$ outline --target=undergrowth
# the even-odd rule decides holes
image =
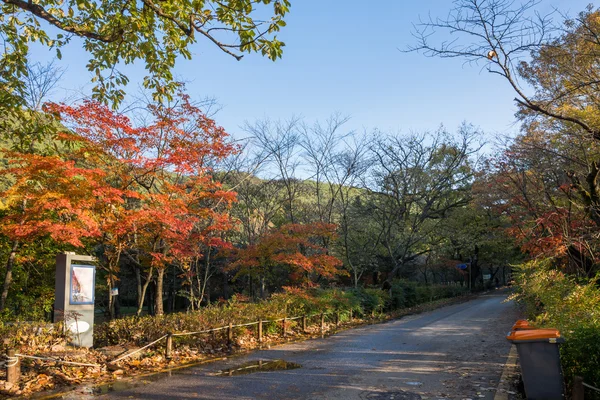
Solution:
[[[567,386],[571,386],[573,375],[582,376],[585,382],[596,387],[600,387],[600,290],[598,284],[598,277],[591,279],[579,279],[565,274],[554,265],[551,259],[530,261],[518,267],[514,275],[517,291],[514,298],[524,306],[529,319],[533,321],[536,327],[549,327],[559,329],[566,341],[560,348],[561,360]]]

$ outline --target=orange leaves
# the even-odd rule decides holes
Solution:
[[[235,194],[221,190],[221,184],[212,180],[210,170],[214,163],[235,152],[237,147],[226,141],[228,134],[190,101],[189,97],[181,92],[174,106],[150,104],[144,117],[146,124],[135,126],[129,118],[115,113],[107,107],[92,101],[87,101],[76,107],[52,104],[46,107],[59,115],[70,128],[85,139],[96,152],[95,158],[107,163],[112,191],[106,191],[105,196],[115,195],[131,201],[122,201],[118,210],[112,210],[113,214],[123,215],[130,214],[130,222],[135,224],[136,231],[146,245],[155,266],[172,261],[172,257],[185,257],[193,247],[185,244],[191,236],[202,240],[232,226],[226,211],[235,199]],[[103,227],[119,234],[124,232],[119,223]],[[215,210],[219,205],[221,212]]]
[[[76,107],[53,104],[48,105],[47,108],[60,115],[65,123],[77,133],[99,147],[106,153],[127,164],[140,168],[142,173],[150,171],[157,172],[172,172],[178,175],[203,175],[210,167],[213,161],[223,159],[237,150],[236,146],[226,141],[228,134],[197,107],[190,103],[189,96],[181,93],[174,107],[152,104],[148,106],[150,123],[140,126],[134,126],[129,118],[123,115],[116,114],[106,106],[92,101],[87,101]]]
[[[593,217],[595,212],[594,195],[597,188],[597,182],[586,166],[587,157],[564,141],[564,133],[549,131],[530,126],[523,134],[517,137],[509,149],[499,154],[493,164],[493,172],[486,175],[484,182],[491,184],[486,188],[482,188],[479,198],[485,198],[485,205],[495,210],[507,218],[511,225],[508,232],[527,254],[533,257],[548,257],[557,260],[557,265],[567,268],[571,272],[587,274],[597,267],[599,260],[598,224]]]
[[[77,167],[74,161],[55,156],[47,156],[10,152],[6,154],[9,164],[1,173],[14,179],[12,186],[0,194],[3,199],[3,206],[7,211],[2,219],[0,232],[14,240],[27,241],[45,236],[49,236],[57,242],[70,244],[77,247],[83,246],[82,238],[100,236],[98,221],[94,216],[97,209],[106,199],[101,196],[103,183],[104,173],[97,169],[88,169]]]
[[[67,128],[54,138],[59,145],[54,156],[5,152],[10,164],[8,168],[0,171],[13,185],[2,193],[0,207],[7,210],[2,216],[0,232],[16,240],[29,241],[46,235],[59,242],[81,247],[85,238],[100,238],[115,247],[137,246],[155,266],[162,266],[175,260],[191,256],[197,251],[198,243],[190,243],[191,239],[208,243],[212,246],[224,245],[220,234],[234,226],[227,213],[235,197],[235,193],[224,191],[220,183],[213,180],[211,168],[220,160],[236,151],[237,147],[228,142],[226,132],[189,101],[188,95],[180,94],[174,106],[149,105],[144,116],[135,119],[147,122],[138,126],[126,115],[116,113],[104,105],[89,100],[73,107],[61,104],[46,104],[44,110],[58,117]]]
[[[310,285],[317,278],[334,279],[338,276],[346,274],[341,268],[342,262],[337,258],[328,254],[326,248],[321,245],[324,239],[332,239],[335,235],[335,224],[316,223],[314,224],[287,224],[262,237],[257,244],[238,250],[234,252],[234,261],[230,268],[239,268],[238,275],[264,276],[270,274],[275,270],[283,268],[288,269],[290,283],[297,285]]]

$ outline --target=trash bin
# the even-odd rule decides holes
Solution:
[[[512,331],[524,330],[535,329],[537,329],[530,325],[528,321],[526,320],[521,319],[516,321],[512,328]]]
[[[558,345],[564,341],[557,329],[529,329],[513,331],[507,335],[507,339],[516,345],[519,357],[526,396],[528,400],[564,400],[564,386]]]

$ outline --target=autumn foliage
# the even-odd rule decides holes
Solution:
[[[2,172],[14,176],[14,184],[7,190],[1,193],[5,213],[0,226],[0,232],[15,241],[27,242],[47,236],[58,242],[67,243],[76,247],[83,246],[82,239],[102,235],[95,212],[105,203],[111,203],[119,200],[110,188],[105,188],[103,180],[105,173],[98,169],[89,169],[78,167],[74,161],[54,156],[41,156],[33,154],[8,153],[9,167]]]
[[[236,269],[238,276],[246,275],[261,278],[267,278],[278,271],[284,271],[289,277],[289,284],[294,285],[312,286],[322,280],[333,280],[342,275],[347,275],[347,271],[341,270],[342,262],[337,258],[328,254],[327,249],[318,244],[318,238],[334,239],[336,226],[332,224],[316,223],[312,224],[287,224],[263,236],[257,243],[232,252],[235,260],[231,265],[230,269]]]
[[[236,146],[228,142],[226,132],[191,102],[188,96],[182,93],[172,105],[149,104],[144,115],[144,122],[136,125],[127,116],[121,115],[94,101],[86,101],[75,107],[59,104],[46,104],[45,111],[55,115],[70,130],[56,134],[56,140],[64,146],[53,155],[30,153],[8,152],[9,167],[1,172],[14,181],[3,194],[5,212],[2,217],[1,232],[17,243],[48,236],[56,242],[82,247],[85,238],[102,243],[105,250],[103,256],[109,287],[115,283],[122,251],[135,252],[139,268],[145,270],[147,283],[155,279],[157,286],[161,286],[165,267],[184,263],[202,253],[202,244],[213,247],[226,245],[220,234],[234,227],[227,211],[235,199],[235,192],[225,190],[212,173],[214,164],[236,152]],[[156,298],[157,312],[162,314],[162,298]],[[144,296],[140,293],[140,303]]]
[[[510,224],[506,231],[520,244],[522,250],[533,258],[554,258],[565,272],[587,276],[593,276],[600,261],[598,257],[600,244],[594,237],[598,227],[590,217],[582,203],[576,187],[567,181],[567,175],[558,169],[553,160],[545,159],[545,150],[530,132],[529,136],[520,137],[513,146],[497,157],[493,165],[494,172],[478,183],[480,191],[486,191],[487,201],[497,212],[508,217]]]

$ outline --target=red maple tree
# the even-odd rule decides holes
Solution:
[[[274,274],[278,274],[283,270],[288,276],[288,285],[313,287],[320,279],[333,280],[342,275],[347,275],[347,271],[341,270],[342,263],[339,259],[329,254],[327,249],[318,244],[325,238],[334,239],[336,226],[332,224],[319,223],[311,224],[286,224],[259,239],[257,243],[234,251],[233,256],[235,261],[230,265],[229,269],[237,269],[237,276],[248,275],[262,280],[267,279]]]
[[[67,141],[72,149],[63,149],[52,154],[23,153],[16,151],[4,151],[8,166],[0,170],[0,174],[8,181],[7,189],[0,193],[2,200],[2,212],[0,216],[0,233],[11,240],[11,252],[7,260],[3,289],[0,299],[0,311],[5,307],[9,289],[12,283],[12,273],[19,249],[24,243],[32,243],[43,238],[48,237],[58,244],[69,245],[77,248],[84,247],[84,239],[99,237],[102,233],[98,213],[103,208],[112,207],[122,202],[121,192],[106,184],[107,172],[101,169],[84,165],[79,161],[84,157],[86,143],[78,137],[68,134],[61,134],[56,137],[58,143]]]
[[[138,289],[138,310],[141,311],[146,289],[153,278],[156,283],[155,313],[163,314],[162,286],[166,267],[175,263],[185,263],[189,258],[198,256],[198,243],[207,242],[217,246],[215,233],[232,228],[228,210],[235,197],[235,192],[223,190],[220,182],[214,178],[213,167],[218,161],[237,151],[237,147],[227,141],[227,133],[190,101],[188,94],[180,93],[172,105],[149,104],[144,120],[149,121],[136,127],[127,116],[117,114],[104,105],[88,100],[78,107],[50,104],[46,109],[58,115],[71,130],[88,141],[90,148],[95,148],[95,163],[104,165],[109,172],[108,180],[111,186],[122,193],[123,201],[120,207],[112,207],[103,214],[101,230],[111,243],[113,259],[109,259],[109,287],[115,276],[121,249],[134,248],[135,257],[130,257],[146,274],[145,284]]]

